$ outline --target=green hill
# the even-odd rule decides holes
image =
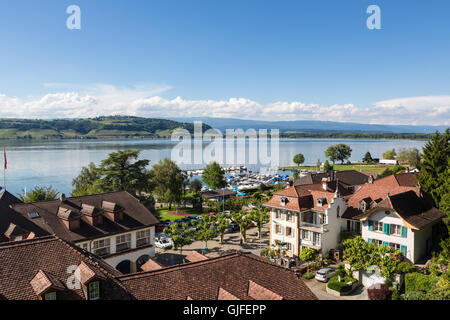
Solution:
[[[169,137],[174,130],[181,128],[193,133],[194,129],[193,123],[178,122],[170,120],[157,119],[125,116],[106,116],[96,118],[73,120],[45,120],[23,119],[0,119],[0,139],[63,139],[86,138],[90,139],[105,138],[162,138]],[[203,124],[203,131],[210,129],[210,126]]]

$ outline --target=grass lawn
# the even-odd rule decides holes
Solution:
[[[156,210],[159,214],[159,219],[161,222],[166,221],[175,221],[183,218],[183,216],[176,215],[169,213],[177,210],[174,206],[170,211],[168,208],[163,208]],[[190,208],[178,208],[178,211],[185,213],[188,213],[194,215],[198,215],[202,213],[201,211],[196,209]]]
[[[334,170],[339,171],[350,170],[361,171],[371,173],[380,173],[387,168],[392,168],[393,166],[392,165],[374,164],[335,164],[334,166]],[[289,166],[287,167],[282,167],[279,169],[298,169],[303,170],[301,169],[310,170],[317,170],[317,166]]]

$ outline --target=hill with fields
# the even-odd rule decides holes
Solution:
[[[94,118],[71,120],[66,119],[62,120],[7,119],[0,119],[0,139],[65,139],[84,138],[88,139],[109,138],[161,138],[170,137],[172,132],[176,129],[181,128],[193,133],[194,127],[192,123],[179,122],[171,120],[156,119],[126,116],[106,116]],[[206,130],[210,128],[209,126],[204,124],[202,129]]]

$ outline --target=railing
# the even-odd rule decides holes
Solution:
[[[300,227],[309,227],[318,228],[322,231],[320,232],[326,232],[328,231],[327,224],[319,224],[307,222],[301,221],[300,223]]]

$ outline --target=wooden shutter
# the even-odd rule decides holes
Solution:
[[[400,249],[404,256],[406,257],[407,251],[407,247],[403,245],[402,244]]]
[[[405,238],[407,237],[407,228],[404,226],[402,226],[401,235],[404,239]]]

